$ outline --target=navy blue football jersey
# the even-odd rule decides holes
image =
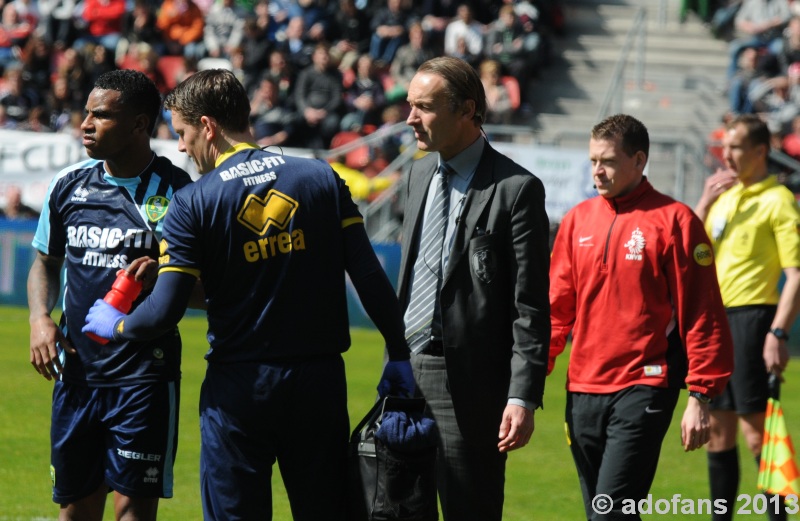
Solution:
[[[139,177],[129,179],[115,178],[105,172],[103,161],[91,159],[64,169],[51,181],[32,245],[46,255],[65,258],[65,286],[60,327],[77,351],[74,356],[62,351],[63,373],[59,376],[63,381],[94,386],[117,386],[178,379],[180,374],[181,343],[177,328],[150,342],[112,342],[101,346],[81,332],[87,312],[96,299],[102,299],[112,286],[118,271],[137,258],[145,256],[158,257],[161,233],[167,209],[177,190],[192,183],[189,175],[165,158],[154,155],[153,161]],[[134,308],[146,296],[142,294],[134,304]]]
[[[278,155],[247,145],[239,145],[218,159],[216,168],[176,194],[166,218],[161,249],[160,269],[190,273],[201,278],[207,299],[210,349],[207,355],[208,361],[254,361],[344,352],[350,343],[345,286],[344,227],[364,222],[346,185],[325,162]]]

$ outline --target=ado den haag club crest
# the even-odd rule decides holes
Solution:
[[[145,212],[148,218],[152,222],[156,222],[160,220],[165,216],[169,202],[168,198],[158,195],[160,196],[155,196],[149,197],[145,203]]]
[[[490,250],[480,250],[475,252],[474,252],[471,259],[472,269],[475,274],[482,282],[487,283],[491,282],[495,275],[497,270],[497,263],[495,254]]]

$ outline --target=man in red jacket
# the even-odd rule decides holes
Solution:
[[[86,0],[81,15],[85,27],[75,44],[76,48],[81,48],[87,44],[102,45],[113,54],[121,37],[122,25],[122,20],[126,10],[126,0]]]
[[[555,241],[550,270],[551,334],[549,371],[564,348],[569,334],[574,335],[568,371],[566,419],[570,446],[578,472],[588,519],[610,519],[622,515],[622,508],[647,496],[655,474],[662,442],[667,431],[682,387],[688,386],[689,398],[681,424],[681,438],[685,451],[697,450],[708,441],[710,426],[708,401],[721,393],[733,368],[732,342],[716,276],[712,249],[702,223],[689,207],[656,191],[643,174],[649,151],[649,135],[643,123],[627,115],[615,115],[597,124],[592,130],[589,148],[592,173],[599,196],[581,203],[564,216]]]

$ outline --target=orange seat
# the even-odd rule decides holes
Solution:
[[[510,101],[511,101],[512,109],[515,110],[519,108],[521,103],[521,97],[520,86],[518,81],[515,77],[506,75],[501,77],[500,81],[505,87],[509,95]]]
[[[181,56],[161,56],[158,60],[157,67],[163,76],[167,87],[170,90],[174,89],[178,83],[178,77],[185,71],[184,58]]]
[[[348,131],[341,131],[334,135],[331,140],[330,147],[331,149],[335,149],[341,147],[350,143],[361,137],[362,137],[358,132]]]
[[[370,153],[368,145],[363,145],[346,153],[344,163],[349,167],[358,170],[362,170],[370,163]],[[360,133],[351,131],[342,131],[333,136],[330,145],[330,149],[335,149],[343,146],[363,137]]]

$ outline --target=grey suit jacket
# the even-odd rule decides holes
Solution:
[[[443,340],[449,386],[459,427],[465,439],[496,443],[503,410],[509,397],[520,398],[541,406],[547,365],[550,335],[549,299],[549,224],[544,205],[544,188],[540,180],[519,165],[496,151],[487,143],[466,197],[465,205],[458,224],[440,295],[443,326]],[[408,303],[409,281],[417,254],[418,242],[428,187],[437,167],[438,154],[429,154],[414,163],[405,181],[406,199],[399,283],[399,297],[404,309]]]

